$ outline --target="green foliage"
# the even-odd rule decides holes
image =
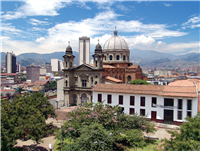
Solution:
[[[168,133],[172,134],[170,140],[164,139],[164,145],[165,150],[176,150],[187,151],[191,150],[196,151],[200,150],[200,111],[197,116],[189,118],[189,117],[186,118],[187,122],[183,123],[178,130],[179,131],[168,130]]]
[[[53,107],[49,102],[46,97],[43,97],[43,94],[39,93],[34,93],[32,94],[27,94],[24,96],[19,96],[15,98],[13,102],[10,103],[10,102],[6,100],[2,100],[2,113],[1,130],[2,130],[1,134],[2,148],[6,149],[11,148],[16,144],[16,140],[19,139],[23,139],[26,135],[28,139],[30,139],[34,140],[37,144],[41,141],[41,138],[45,135],[47,135],[53,131],[49,129],[47,129],[47,125],[45,121],[48,117],[49,116],[55,116],[55,113]]]
[[[141,85],[152,85],[149,83],[145,81],[147,80],[136,79],[132,81],[130,81],[130,84]]]
[[[120,113],[121,108],[118,106],[112,107],[108,105],[104,106],[102,102],[94,105],[86,103],[84,107],[79,107],[78,109],[68,113],[67,115],[67,119],[71,119],[65,122],[62,127],[62,136],[63,140],[67,139],[72,141],[73,145],[62,146],[67,148],[65,150],[76,150],[71,146],[77,146],[82,150],[102,150],[102,144],[94,144],[95,141],[102,142],[106,139],[109,133],[112,132],[112,134],[106,142],[105,146],[105,150],[118,150],[121,148],[117,147],[117,143],[122,143],[127,146],[132,147],[143,147],[145,144],[143,135],[142,131],[144,131],[148,128],[149,122],[143,117],[136,115],[131,116]],[[59,139],[61,134],[59,130],[56,135],[56,138]],[[152,129],[152,133],[153,131],[156,129]]]

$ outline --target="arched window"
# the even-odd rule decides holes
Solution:
[[[68,87],[68,81],[66,79],[66,87]]]
[[[110,60],[112,60],[112,55],[110,55]]]
[[[119,80],[121,80],[121,77],[119,75]]]
[[[95,81],[95,85],[97,85],[97,81]]]
[[[105,59],[106,61],[106,57],[105,55]]]
[[[72,62],[70,62],[70,67],[72,67]]]
[[[117,55],[116,58],[116,60],[119,60],[119,55]]]
[[[66,63],[66,68],[67,66],[67,61]]]
[[[96,68],[97,66],[97,60],[96,62]]]
[[[130,74],[127,78],[127,79],[128,84],[131,80],[131,78]]]
[[[126,60],[126,56],[124,54],[123,59],[124,62]]]

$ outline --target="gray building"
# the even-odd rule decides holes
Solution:
[[[6,59],[6,64],[5,62],[6,66],[6,72],[9,73],[16,73],[16,57],[14,53],[13,52],[11,53],[12,52],[7,52]]]
[[[39,66],[29,65],[31,66],[27,66],[26,69],[27,74],[26,77],[27,80],[31,80],[31,83],[33,83],[38,80],[39,80],[40,71],[40,67]]]
[[[90,62],[90,37],[82,36],[84,37],[79,37],[79,65],[83,64],[84,63],[89,64]]]

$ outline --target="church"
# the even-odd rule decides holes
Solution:
[[[133,65],[130,61],[130,51],[128,45],[124,39],[118,35],[117,30],[114,30],[114,35],[105,42],[103,49],[99,43],[96,45],[94,53],[92,56],[93,58],[93,64],[88,64],[84,62],[80,65],[76,67],[73,66],[74,58],[73,51],[70,45],[66,48],[65,55],[63,56],[64,60],[64,66],[63,73],[64,71],[64,76],[62,80],[63,84],[63,90],[64,98],[63,96],[65,106],[77,105],[82,104],[86,102],[92,102],[92,88],[99,83],[114,84],[121,84],[128,83],[132,80],[137,79],[143,79],[142,70],[139,65]]]

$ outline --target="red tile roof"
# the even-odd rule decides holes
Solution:
[[[176,96],[185,97],[197,97],[196,88],[195,86],[171,86],[153,85],[140,85],[122,84],[104,84],[98,83],[92,90],[92,91],[97,92],[121,93],[138,94],[156,95],[165,96],[173,96],[178,97]]]
[[[135,69],[139,67],[139,65],[132,65],[127,68],[134,68]]]
[[[46,84],[48,81],[36,81],[32,84],[36,85],[34,84],[42,85]]]
[[[106,75],[105,79],[118,83],[122,83],[122,80],[117,79],[113,77],[107,76]]]

